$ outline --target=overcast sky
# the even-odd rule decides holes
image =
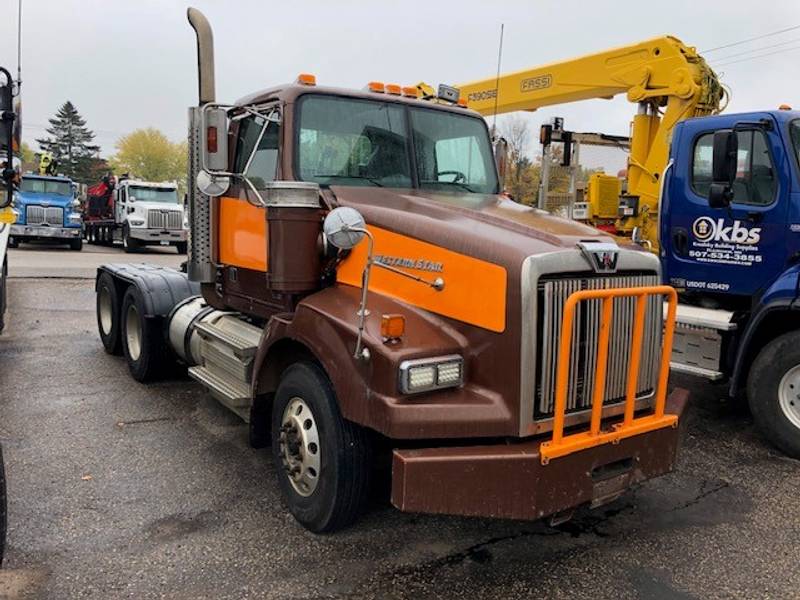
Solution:
[[[396,2],[332,0],[292,2],[197,0],[192,4],[205,12],[215,32],[218,101],[232,101],[254,90],[293,80],[299,72],[313,72],[321,84],[361,88],[370,79],[412,84],[420,81],[457,83],[491,76],[495,72],[500,23],[506,23],[502,71],[511,71],[594,52],[664,34],[674,35],[701,51],[800,24],[800,1],[675,0],[671,2],[547,0],[516,2],[408,0]],[[23,138],[37,150],[34,138],[42,136],[47,121],[65,100],[73,101],[96,135],[104,156],[112,155],[117,138],[137,128],[153,126],[175,140],[185,139],[186,107],[197,102],[194,35],[185,18],[187,2],[168,0],[23,0]],[[800,80],[797,76],[800,51],[799,30],[704,54],[711,64],[752,57],[760,47],[776,54],[723,66],[718,71],[733,93],[728,112],[775,107],[784,102],[800,107]],[[553,115],[564,116],[568,130],[626,134],[635,107],[621,97],[611,101],[593,100],[525,114],[534,132]],[[0,56],[5,67],[16,70],[16,0],[3,0],[4,18],[0,20]]]

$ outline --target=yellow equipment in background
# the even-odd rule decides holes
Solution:
[[[668,162],[669,144],[672,130],[677,123],[687,118],[715,114],[721,110],[725,92],[715,73],[693,47],[687,46],[673,36],[666,36],[565,61],[459,85],[461,98],[466,99],[468,107],[484,115],[524,110],[531,111],[542,107],[595,98],[609,99],[624,92],[630,102],[638,103],[638,112],[633,118],[630,135],[631,147],[628,162],[628,187],[625,207],[620,207],[616,227],[619,232],[629,234],[638,226],[642,239],[650,242],[655,251],[658,247],[658,205],[660,181]],[[605,205],[600,211],[609,214]]]
[[[619,206],[619,200],[622,188],[621,181],[618,177],[599,172],[590,175],[587,182],[586,199],[588,206],[588,221],[595,221],[602,220],[614,222],[618,218]]]
[[[38,175],[55,175],[58,162],[50,152],[41,152],[40,157],[38,171]]]

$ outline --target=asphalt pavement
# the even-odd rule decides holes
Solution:
[[[612,504],[593,511],[581,510],[572,521],[556,528],[539,523],[402,514],[378,499],[357,525],[334,535],[316,536],[300,528],[282,507],[268,451],[248,447],[246,426],[187,378],[141,386],[129,377],[123,360],[104,353],[96,332],[93,274],[101,262],[149,261],[177,266],[183,259],[172,248],[130,257],[115,249],[90,247],[82,252],[25,246],[10,253],[9,308],[6,331],[0,337],[0,441],[4,445],[9,489],[9,535],[6,561],[0,573],[0,598],[216,598],[794,598],[800,597],[800,462],[784,457],[758,434],[750,417],[722,401],[722,390],[697,380],[677,378],[672,383],[691,388],[686,435],[676,472],[640,486]]]

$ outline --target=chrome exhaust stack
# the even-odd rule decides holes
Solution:
[[[188,108],[188,142],[189,154],[188,159],[187,198],[190,229],[189,234],[189,252],[187,269],[190,280],[202,283],[214,283],[216,276],[213,243],[214,238],[212,206],[211,197],[199,192],[196,185],[196,178],[201,169],[202,137],[202,111],[204,106],[215,101],[215,77],[213,35],[210,24],[203,13],[191,6],[187,11],[187,17],[196,34],[197,44],[197,60],[199,100],[198,106]]]
[[[187,9],[187,17],[196,34],[197,42],[198,74],[199,100],[199,107],[215,101],[215,74],[213,32],[210,25],[203,12],[191,7]]]

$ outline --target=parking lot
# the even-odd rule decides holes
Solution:
[[[104,353],[95,329],[94,267],[104,262],[144,261],[177,266],[184,259],[171,248],[129,256],[117,249],[86,247],[82,253],[36,245],[10,251],[8,327],[0,338],[0,441],[4,445],[9,489],[9,546],[0,581],[1,598],[340,598],[475,598],[782,598],[797,597],[800,586],[800,521],[797,516],[800,463],[783,457],[760,437],[749,416],[721,401],[723,390],[699,381],[675,378],[674,383],[692,390],[684,442],[677,470],[598,510],[579,512],[572,521],[553,529],[545,524],[403,514],[378,498],[365,517],[349,530],[330,536],[315,536],[302,529],[281,506],[268,451],[248,447],[246,426],[187,378],[143,386],[129,378],[123,360]]]

